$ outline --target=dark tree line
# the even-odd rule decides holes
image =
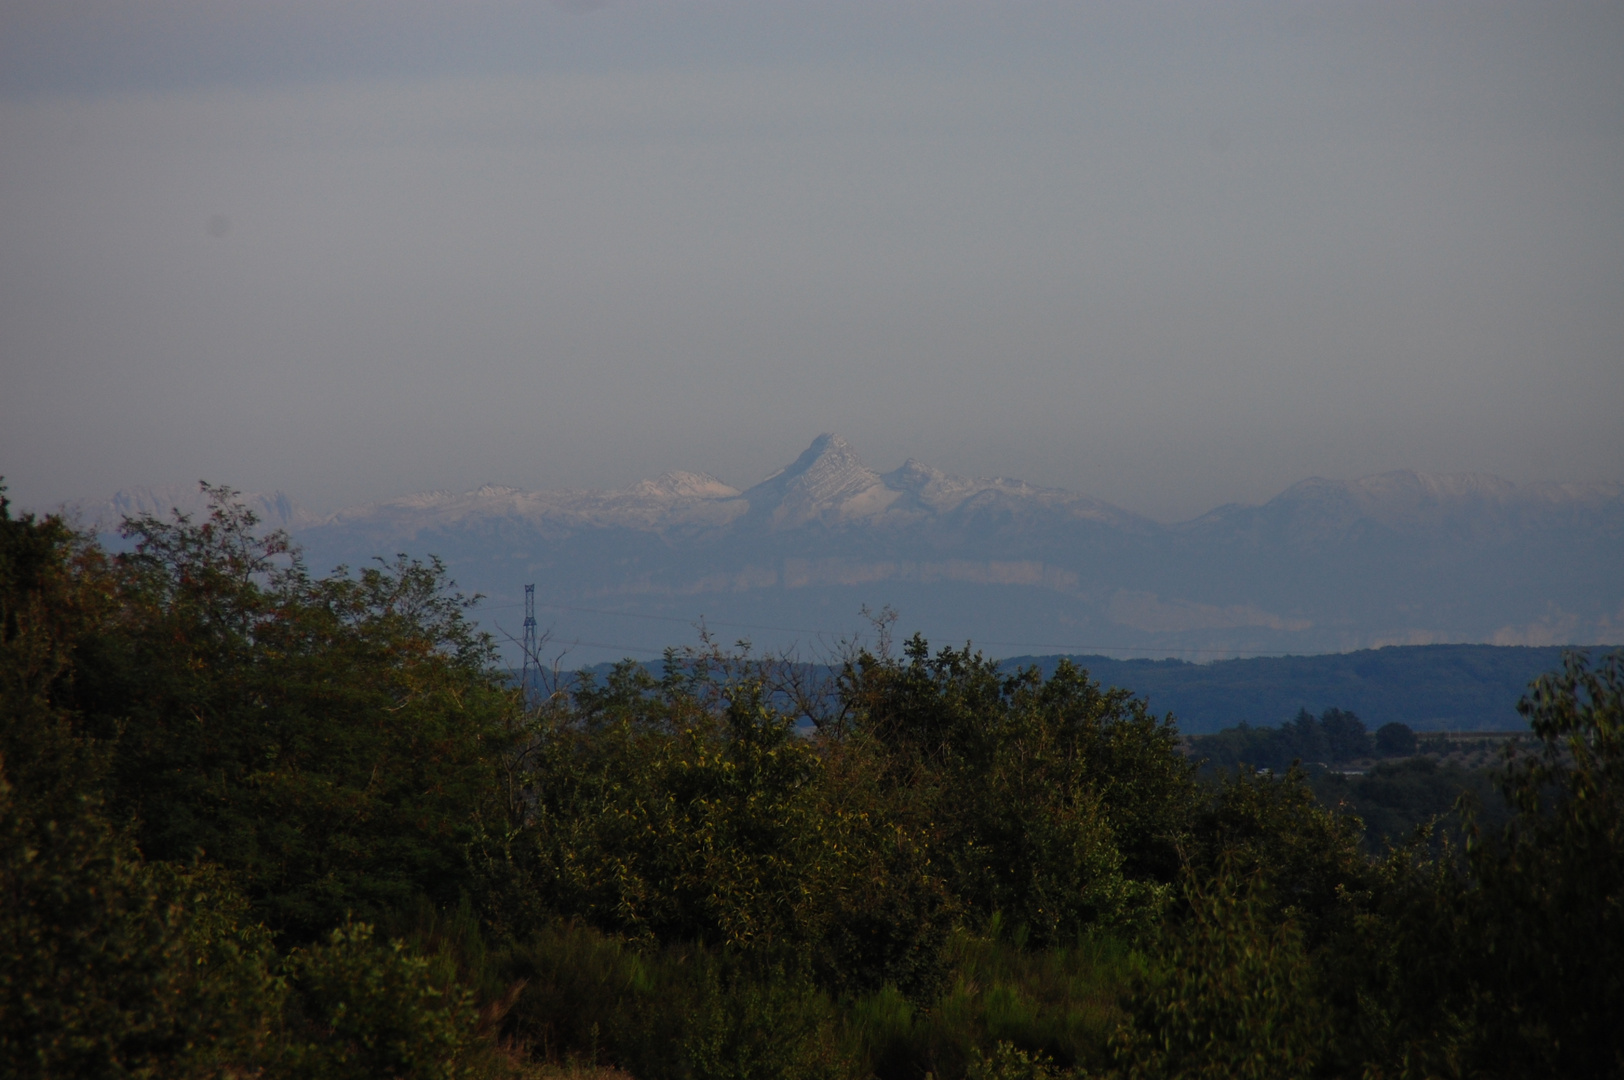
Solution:
[[[1216,767],[1242,766],[1284,772],[1295,763],[1329,765],[1367,759],[1405,757],[1417,752],[1418,740],[1415,732],[1403,723],[1391,722],[1370,733],[1355,713],[1328,707],[1317,718],[1303,708],[1294,719],[1277,728],[1240,725],[1212,735],[1194,736],[1191,740],[1198,756]]]

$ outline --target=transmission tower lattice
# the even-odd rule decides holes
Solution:
[[[525,616],[523,624],[523,652],[520,684],[522,693],[528,696],[531,686],[533,665],[539,667],[537,656],[539,645],[537,638],[537,622],[535,616],[535,584],[526,584],[525,589]]]

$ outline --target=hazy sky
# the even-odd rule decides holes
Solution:
[[[1008,475],[1087,492],[1162,518],[1188,517],[1226,500],[1260,501],[1306,475],[1355,476],[1396,468],[1495,472],[1512,479],[1624,479],[1624,4],[1259,3],[657,2],[564,3],[401,0],[42,0],[0,4],[0,472],[24,506],[202,477],[248,489],[282,488],[315,510],[427,488],[622,486],[673,467],[705,470],[742,487],[789,461],[820,431],[839,431],[882,470],[911,455],[956,472]]]

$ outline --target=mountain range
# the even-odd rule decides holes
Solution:
[[[1224,505],[1190,521],[1166,525],[1086,495],[1007,479],[952,476],[912,459],[885,474],[871,469],[839,435],[823,435],[791,464],[743,491],[706,474],[673,471],[625,490],[538,492],[488,485],[466,493],[433,491],[311,516],[281,493],[244,497],[266,523],[291,530],[317,569],[397,552],[441,555],[462,587],[487,594],[483,619],[500,634],[518,631],[523,585],[536,584],[539,621],[567,666],[692,642],[699,618],[724,641],[744,637],[763,647],[825,648],[865,627],[858,611],[893,608],[903,633],[919,630],[936,643],[974,642],[996,656],[1045,651],[1210,658],[1259,654],[1340,652],[1392,644],[1452,642],[1542,645],[1624,643],[1624,484],[1515,484],[1487,474],[1427,475],[1403,470],[1350,481],[1304,479],[1263,505]],[[193,492],[146,489],[78,507],[82,519],[105,527],[125,513],[202,507]]]

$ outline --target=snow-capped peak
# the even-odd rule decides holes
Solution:
[[[863,463],[849,444],[837,434],[820,435],[794,463],[746,491],[744,495],[755,514],[765,513],[774,529],[792,528],[816,520],[831,524],[872,516],[884,511],[902,493],[885,485],[880,475]]]
[[[737,497],[741,491],[708,474],[683,471],[668,471],[655,479],[641,481],[631,489],[631,494],[661,498],[691,498],[716,499]]]

